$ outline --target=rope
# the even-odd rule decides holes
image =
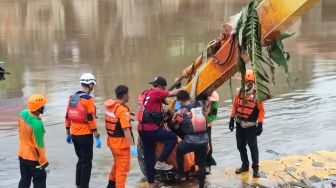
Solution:
[[[205,51],[204,49],[204,51],[202,55],[202,63],[198,69],[192,81],[192,86],[190,94],[191,99],[194,100],[196,99],[196,93],[197,85],[199,77],[200,74],[203,69],[205,64],[207,63],[205,63],[207,60],[207,52],[208,44]]]
[[[231,101],[233,105],[233,98],[232,85],[232,77],[230,77],[229,84],[230,89]]]

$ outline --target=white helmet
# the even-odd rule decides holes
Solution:
[[[78,83],[84,84],[88,84],[86,85],[92,84],[96,85],[96,78],[90,73],[84,73],[80,78],[80,82]]]

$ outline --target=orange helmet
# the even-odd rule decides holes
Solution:
[[[250,69],[248,69],[246,70],[245,79],[247,81],[251,81],[255,82],[254,71]],[[238,80],[241,80],[241,77],[239,77]]]
[[[28,104],[28,109],[32,112],[34,112],[40,109],[41,107],[45,106],[45,104],[49,101],[42,95],[33,95],[29,97]]]
[[[247,70],[246,71],[245,80],[248,81],[253,81],[254,82],[255,81],[254,72],[253,70],[249,69]]]

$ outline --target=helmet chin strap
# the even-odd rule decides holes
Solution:
[[[45,111],[45,106],[44,106],[42,107],[37,111],[41,114],[43,114]]]

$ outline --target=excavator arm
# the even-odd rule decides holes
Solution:
[[[226,25],[226,32],[219,38],[210,43],[205,53],[201,56],[197,58],[195,62],[183,71],[183,75],[179,81],[183,78],[189,79],[186,88],[186,90],[192,93],[197,97],[204,93],[210,93],[215,90],[234,75],[238,70],[236,65],[238,54],[238,47],[237,42],[232,39],[229,35],[231,29],[229,25]],[[261,42],[263,46],[269,45],[291,26],[309,10],[321,0],[263,0],[257,8],[258,15],[261,26]],[[212,49],[216,50],[215,54],[211,54]],[[198,70],[199,74],[195,74]]]
[[[193,94],[197,97],[204,93],[209,93],[215,90],[231,77],[237,72],[237,68],[236,64],[238,55],[238,47],[237,42],[232,39],[231,34],[232,28],[229,24],[225,24],[225,32],[217,39],[209,43],[204,53],[197,58],[195,62],[184,70],[181,77],[175,81],[175,83],[168,89],[172,89],[184,79],[188,79],[186,90]],[[321,0],[263,0],[259,5],[257,9],[259,20],[261,24],[262,40],[262,45],[266,46],[272,43],[278,37],[305,13]],[[184,157],[184,165],[185,172],[193,172],[194,156],[190,153]],[[138,148],[139,152],[138,159],[142,172],[145,174],[145,169],[143,153],[143,147],[141,138],[138,143]],[[168,163],[173,165],[175,170],[177,169],[176,156],[176,150],[173,150],[167,161]],[[167,121],[171,120],[171,112],[174,112],[173,106],[174,102],[172,99],[167,106],[171,108],[164,111],[168,114],[165,116]],[[156,143],[156,153],[157,155],[162,152],[164,145],[161,143]],[[247,58],[243,57],[245,63]]]

